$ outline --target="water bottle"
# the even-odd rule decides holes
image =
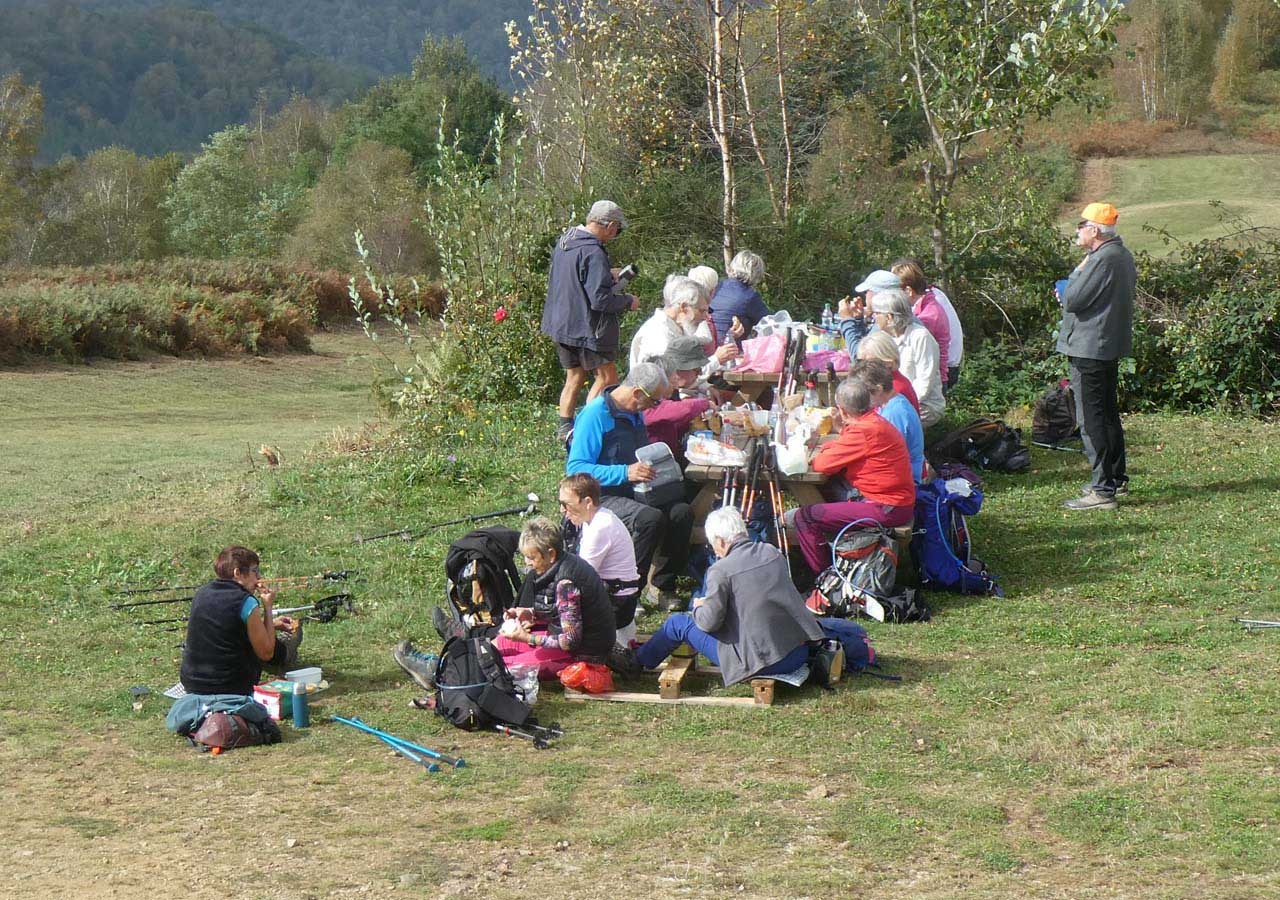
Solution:
[[[834,314],[830,302],[824,305],[821,318],[821,323],[824,329],[831,329],[834,325]]]
[[[292,700],[292,711],[293,727],[300,729],[309,727],[309,702],[306,685],[294,683],[293,687]]]
[[[820,401],[815,381],[806,381],[806,389],[803,398],[803,406],[808,409],[816,409],[820,407]]]
[[[736,342],[733,337],[731,331],[727,330],[721,346],[736,346]],[[723,369],[726,371],[732,370],[736,364],[736,359],[731,359],[723,364]]]

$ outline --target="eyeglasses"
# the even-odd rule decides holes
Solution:
[[[657,406],[660,401],[656,399],[645,389],[643,387],[637,386],[637,388],[644,396],[646,400],[646,408],[652,408]]]
[[[558,503],[560,510],[566,510],[569,506],[569,502],[559,498]]]
[[[1085,228],[1089,228],[1096,227],[1093,223],[1086,221],[1082,221],[1077,224],[1076,229],[1077,231]]]

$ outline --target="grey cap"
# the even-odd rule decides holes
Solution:
[[[620,229],[624,230],[628,227],[628,223],[620,207],[611,200],[597,200],[591,207],[586,219],[588,223],[594,222],[602,224],[607,224],[615,222],[619,223]]]
[[[661,359],[661,363],[668,372],[695,370],[701,370],[708,361],[708,357],[703,349],[703,345],[696,337],[684,335],[672,339],[669,343],[666,351]]]
[[[899,276],[888,270],[879,269],[872,272],[859,284],[854,289],[855,293],[861,293],[869,290],[874,291],[879,291],[903,287]]]

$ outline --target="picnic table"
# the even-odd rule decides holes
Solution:
[[[779,373],[742,372],[730,370],[723,373],[724,380],[735,387],[748,401],[755,402],[767,388],[778,386]],[[820,401],[826,405],[832,405],[834,389],[828,371],[816,371],[814,375]],[[842,379],[845,373],[837,372],[837,382]]]
[[[707,516],[715,506],[718,499],[726,467],[691,464],[685,468],[685,478],[700,485],[698,492],[691,503],[694,525],[692,541],[699,544],[706,542],[703,527]],[[794,500],[794,505],[805,506],[825,502],[820,486],[827,482],[828,476],[817,472],[807,471],[796,475],[778,475],[779,488]],[[765,489],[765,481],[762,473],[758,488]]]

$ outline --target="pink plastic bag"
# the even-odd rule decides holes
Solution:
[[[850,367],[850,360],[848,350],[823,350],[811,352],[806,354],[804,365],[805,371],[820,372],[826,371],[829,362],[834,365],[836,372],[847,372]]]
[[[786,334],[772,334],[743,341],[741,357],[735,367],[736,371],[760,373],[781,373],[786,344]]]

